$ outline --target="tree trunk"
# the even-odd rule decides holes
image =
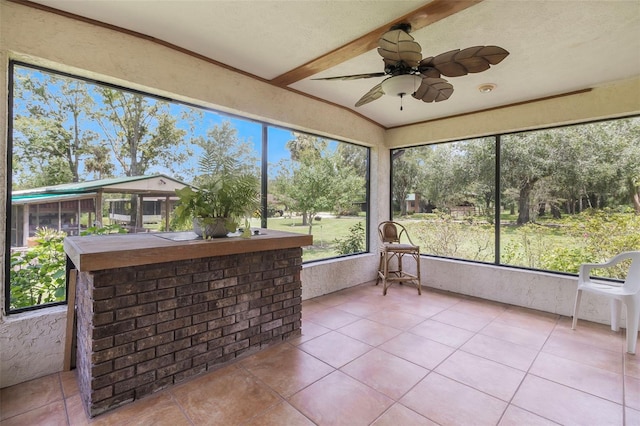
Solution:
[[[633,201],[634,209],[636,214],[640,214],[640,188],[639,188],[635,191],[634,192],[633,197]]]
[[[529,204],[530,200],[530,194],[532,189],[532,185],[529,181],[521,186],[519,193],[518,208],[518,213],[517,224],[522,225],[530,222]]]

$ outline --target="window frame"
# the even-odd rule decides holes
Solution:
[[[8,69],[8,108],[6,174],[7,195],[5,206],[5,243],[4,312],[6,316],[55,306],[66,305],[68,298],[68,286],[65,286],[65,297],[63,301],[46,303],[14,309],[10,309],[11,301],[11,233],[13,170],[12,166],[14,145],[13,135],[14,129],[13,123],[15,111],[14,104],[15,79],[16,67],[22,67],[40,72],[83,81],[83,82],[152,98],[159,101],[182,105],[237,120],[243,120],[261,125],[261,143],[262,151],[259,159],[262,195],[261,200],[262,206],[261,227],[267,228],[267,208],[268,174],[268,131],[270,127],[283,129],[287,131],[303,133],[334,142],[354,145],[366,150],[365,192],[366,196],[365,205],[365,251],[361,252],[305,261],[304,264],[343,258],[370,252],[369,235],[371,214],[370,207],[370,192],[371,148],[367,146],[332,138],[291,127],[276,125],[267,122],[216,110],[212,108],[159,95],[105,82],[99,80],[41,66],[18,60],[9,60]],[[66,277],[68,281],[70,264],[67,257]]]
[[[622,116],[590,120],[567,124],[556,125],[516,131],[496,133],[491,135],[477,136],[484,138],[493,138],[495,146],[495,180],[494,189],[495,205],[500,206],[502,201],[501,174],[501,150],[503,137],[528,133],[549,130],[568,128],[579,126],[636,118],[640,118],[640,114],[630,114]],[[494,245],[495,258],[492,262],[429,254],[422,251],[421,256],[429,258],[453,260],[463,262],[482,265],[489,265],[534,272],[542,272],[565,276],[577,277],[578,273],[533,268],[525,266],[515,265],[500,262],[501,248],[501,232],[500,209],[494,208],[494,234],[495,238]],[[389,201],[389,212],[391,218],[395,221],[393,205],[394,198],[393,189],[393,175],[394,161],[396,153],[403,152],[412,148],[426,146],[447,144],[467,141],[477,137],[470,136],[462,139],[455,139],[433,143],[416,144],[390,149],[390,158]],[[598,276],[599,280],[615,282],[621,282],[623,280]]]

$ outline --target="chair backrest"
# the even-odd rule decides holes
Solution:
[[[633,292],[640,292],[640,251],[630,252],[622,253],[621,256],[627,257],[632,260],[624,285],[624,287],[629,289]]]
[[[400,241],[404,236],[408,240],[409,244],[414,245],[405,227],[399,223],[392,221],[384,221],[379,224],[378,228],[380,241],[384,244],[395,243],[400,243]]]
[[[399,236],[396,224],[395,222],[388,221],[382,222],[379,226],[379,234],[380,238],[383,243],[395,243],[399,242]]]

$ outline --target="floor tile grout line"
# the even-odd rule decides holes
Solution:
[[[513,393],[507,405],[498,422],[499,423],[503,418],[507,411],[508,407],[512,405],[521,409],[524,409],[515,404],[513,404],[513,400],[518,393],[527,377],[530,375],[531,368],[532,368],[539,356],[542,351],[542,349],[551,336],[556,327],[559,320],[559,317],[557,317],[554,326],[551,332],[547,336],[544,343],[537,351],[536,355],[525,372],[519,384]],[[525,409],[527,411],[532,413],[538,416],[557,423],[557,422],[547,418],[539,413],[536,413]]]

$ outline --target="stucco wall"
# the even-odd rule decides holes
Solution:
[[[67,306],[61,306],[38,311],[33,311],[6,317],[0,325],[0,388],[53,373],[62,370],[63,366]]]
[[[390,148],[484,136],[588,121],[600,119],[619,117],[640,113],[640,78],[635,78],[596,88],[587,92],[532,102],[507,108],[500,108],[469,115],[423,123],[387,131],[385,137],[386,145]]]

